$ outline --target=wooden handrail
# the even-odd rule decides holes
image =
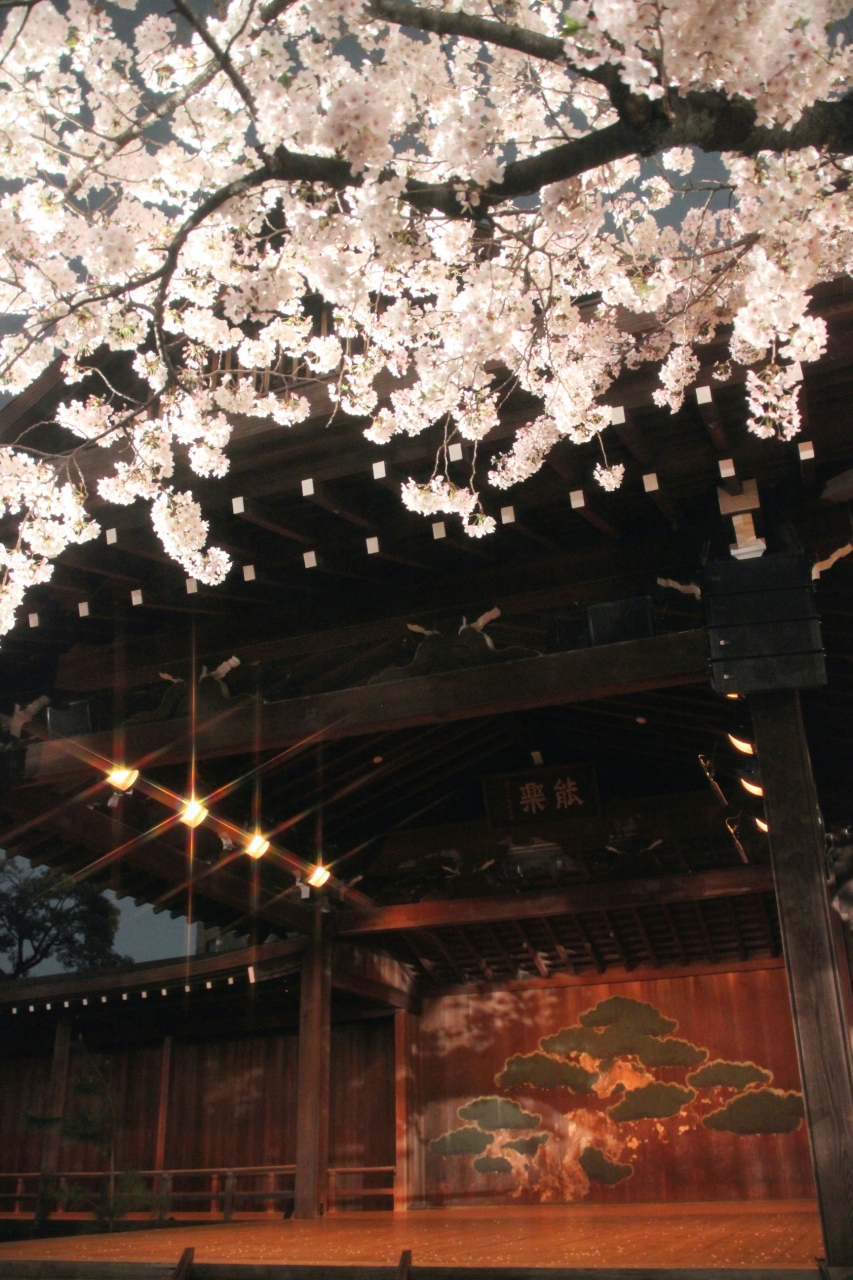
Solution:
[[[220,1215],[226,1222],[233,1218],[235,1203],[254,1200],[265,1202],[271,1209],[275,1202],[293,1201],[295,1186],[276,1186],[277,1178],[294,1179],[296,1170],[295,1164],[284,1165],[221,1166],[180,1169],[140,1170],[139,1176],[151,1182],[153,1188],[166,1198],[167,1208],[159,1210],[160,1219],[171,1210],[174,1203],[205,1201],[210,1205],[210,1216],[217,1216],[216,1205],[220,1206]],[[379,1166],[334,1166],[328,1169],[329,1202],[393,1197],[396,1165]],[[39,1191],[40,1174],[36,1171],[0,1171],[0,1201],[11,1200],[14,1204],[13,1217],[30,1217],[34,1214]],[[111,1176],[108,1170],[60,1171],[54,1176],[57,1182],[103,1180]],[[353,1174],[363,1177],[371,1174],[390,1175],[388,1187],[342,1186],[339,1179]],[[183,1179],[206,1179],[207,1187],[185,1189],[175,1183]],[[263,1176],[266,1184],[262,1187],[240,1186],[240,1180]],[[27,1201],[31,1202],[32,1208],[22,1208]],[[4,1190],[4,1180],[10,1184],[9,1190]],[[33,1190],[26,1190],[28,1182]]]

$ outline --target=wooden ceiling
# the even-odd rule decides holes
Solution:
[[[228,681],[236,698],[260,694],[277,724],[303,702],[362,684],[385,667],[409,662],[415,645],[407,621],[453,633],[461,621],[497,604],[503,615],[489,629],[496,642],[559,656],[589,646],[585,608],[594,602],[649,594],[658,635],[690,634],[703,624],[696,601],[657,585],[658,576],[691,581],[706,554],[726,554],[727,535],[717,504],[720,458],[733,458],[739,478],[757,478],[770,551],[799,540],[814,556],[825,556],[851,537],[849,505],[821,500],[827,482],[853,465],[849,407],[853,385],[853,286],[843,283],[823,289],[815,305],[829,320],[832,340],[825,359],[805,370],[803,439],[814,441],[815,461],[801,464],[796,443],[763,442],[748,434],[742,378],[714,386],[712,405],[700,406],[692,392],[676,416],[652,404],[653,371],[640,369],[619,380],[608,399],[626,408],[626,423],[605,433],[608,460],[627,467],[622,490],[606,495],[590,481],[599,446],[560,446],[538,476],[507,494],[484,488],[486,508],[500,520],[495,537],[470,541],[446,518],[446,537],[434,538],[431,523],[401,508],[400,480],[430,475],[438,441],[432,434],[379,449],[363,440],[362,424],[333,417],[322,388],[314,389],[312,419],[291,430],[235,418],[231,473],[224,482],[208,483],[178,473],[176,487],[193,485],[211,522],[211,540],[229,549],[236,564],[224,587],[187,594],[185,575],[156,542],[145,508],[94,508],[103,526],[117,533],[62,556],[51,583],[36,588],[21,621],[0,648],[0,697],[10,704],[49,691],[56,706],[87,698],[95,727],[109,732],[148,699],[162,669],[178,677],[237,653],[243,663]],[[440,852],[448,828],[482,827],[481,777],[524,767],[535,749],[550,763],[589,759],[597,768],[606,810],[637,798],[708,790],[697,756],[713,759],[738,814],[736,764],[723,745],[729,710],[695,672],[685,687],[626,690],[510,711],[498,704],[443,722],[368,726],[337,741],[302,746],[265,771],[260,801],[263,823],[306,860],[321,846],[342,861],[341,875],[381,901],[404,900],[406,878],[382,852],[427,827]],[[158,814],[140,797],[106,811],[106,792],[78,800],[83,781],[58,776],[0,798],[12,847],[36,861],[80,869],[148,829]],[[850,556],[816,583],[831,685],[803,696],[821,796],[829,821],[851,818],[853,560]],[[659,957],[759,954],[777,926],[742,905],[701,920],[673,927],[654,914],[587,921],[606,964],[622,952],[638,964]],[[193,887],[195,911],[211,924],[248,926],[253,873],[265,906],[255,929],[288,932],[301,908],[285,869],[223,860],[218,837],[197,836],[196,856],[217,869]],[[176,912],[187,909],[186,843],[173,832],[134,846],[132,854],[103,866],[98,881]],[[478,937],[474,961],[468,943],[439,931],[421,955],[449,982],[476,969],[506,975],[530,951],[522,936]],[[231,728],[215,753],[198,761],[200,793],[226,786],[282,748]],[[0,412],[0,441],[11,444],[21,431],[49,418],[62,392],[54,370]],[[576,926],[566,919],[549,937],[535,924],[527,941],[551,963],[593,964]],[[480,477],[534,407],[519,396],[509,402],[477,465]],[[180,794],[187,788],[186,751],[151,761],[151,777]],[[256,800],[248,782],[221,800],[222,813],[244,825]],[[644,875],[637,849],[613,869],[589,860],[590,879]],[[738,856],[728,833],[720,832],[710,863],[721,868]],[[708,347],[698,382],[706,384],[723,347]],[[150,741],[182,738],[174,721],[167,732]],[[653,472],[659,487],[648,492],[642,478]],[[510,505],[515,519],[500,524],[501,509]],[[305,552],[317,554],[318,567],[305,568]],[[458,892],[443,882],[422,892]],[[368,554],[366,538],[378,538],[379,553]]]

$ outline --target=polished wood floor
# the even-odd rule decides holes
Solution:
[[[148,1262],[172,1262],[188,1244],[194,1246],[196,1262],[395,1265],[404,1249],[412,1250],[414,1266],[641,1267],[813,1267],[821,1250],[819,1226],[814,1201],[626,1205],[587,1205],[428,1210],[395,1215],[381,1212],[337,1215],[313,1222],[267,1220],[16,1243],[0,1246],[0,1275],[3,1259],[102,1260]]]

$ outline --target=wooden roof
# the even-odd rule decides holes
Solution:
[[[747,433],[743,377],[711,383],[720,344],[707,348],[699,382],[715,386],[710,407],[690,393],[677,416],[652,404],[653,372],[644,368],[620,378],[608,399],[626,408],[626,423],[607,432],[608,459],[627,466],[623,489],[606,495],[590,483],[599,448],[559,446],[539,475],[509,494],[484,489],[488,511],[512,505],[514,518],[488,540],[467,540],[447,518],[445,538],[399,504],[400,479],[429,475],[437,441],[429,434],[379,450],[361,437],[360,424],[333,417],[319,392],[310,421],[290,430],[236,418],[231,474],[215,485],[177,474],[178,487],[193,483],[211,520],[211,540],[231,550],[236,566],[224,587],[187,595],[185,576],[156,543],[143,506],[96,511],[118,537],[74,548],[60,559],[52,582],[34,590],[35,630],[23,619],[0,648],[0,695],[9,704],[48,690],[57,706],[86,698],[96,731],[84,749],[141,762],[154,790],[106,810],[107,790],[89,791],[98,770],[49,742],[28,748],[25,774],[0,794],[6,845],[34,861],[80,872],[100,859],[96,882],[179,913],[190,893],[183,827],[145,835],[164,815],[156,788],[185,794],[190,741],[186,720],[113,730],[148,695],[134,691],[237,653],[242,664],[229,680],[235,701],[194,739],[199,794],[217,793],[216,811],[237,827],[246,826],[254,802],[252,781],[236,782],[263,764],[260,819],[297,858],[311,862],[320,841],[342,882],[363,877],[341,904],[406,902],[409,892],[502,897],[542,886],[478,881],[473,860],[458,884],[413,885],[388,851],[407,841],[425,867],[468,822],[497,846],[514,832],[489,833],[482,816],[481,778],[526,766],[534,749],[550,764],[585,758],[597,768],[606,816],[625,802],[708,789],[696,758],[714,759],[750,860],[761,868],[767,852],[751,835],[724,736],[730,709],[708,688],[702,610],[694,599],[658,586],[658,577],[692,580],[704,554],[727,554],[727,534],[717,506],[720,458],[733,458],[739,477],[757,479],[770,551],[799,542],[819,558],[850,538],[848,504],[821,499],[828,483],[853,466],[849,406],[853,380],[853,285],[823,288],[815,305],[831,324],[828,355],[805,370],[803,437],[814,444],[815,461],[800,462],[798,443],[762,442]],[[515,924],[436,925],[399,943],[399,955],[434,983],[459,983],[525,972],[577,971],[773,954],[779,939],[767,888],[750,894],[664,909],[660,904],[567,911]],[[828,660],[830,687],[803,695],[821,797],[828,820],[850,819],[853,565],[852,556],[821,577],[816,590]],[[192,892],[196,914],[208,923],[282,934],[303,929],[305,909],[286,859],[253,866],[202,828],[196,837]],[[452,631],[493,604],[503,612],[489,630],[498,646],[523,645],[546,656],[381,685],[365,683],[381,669],[410,662],[415,643],[408,622]],[[656,869],[637,846],[606,867],[607,830],[595,832],[582,870],[586,884],[732,868],[741,858],[729,833],[720,824],[700,856],[683,835],[662,847]],[[653,601],[654,638],[590,647],[585,609],[592,603],[646,595]],[[0,413],[0,441],[49,416],[62,391],[52,369]],[[482,472],[534,406],[517,395],[480,455]],[[575,835],[544,833],[568,849]],[[317,551],[318,568],[305,568],[304,551]],[[366,537],[379,538],[379,553],[367,554]],[[258,882],[259,911],[252,910],[253,876]],[[387,473],[377,480],[372,465],[382,459]]]

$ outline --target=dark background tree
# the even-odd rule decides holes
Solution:
[[[71,970],[120,964],[122,960],[113,947],[119,916],[116,906],[93,887],[47,871],[33,871],[14,858],[0,860],[0,980],[25,977],[44,961],[51,959]]]

